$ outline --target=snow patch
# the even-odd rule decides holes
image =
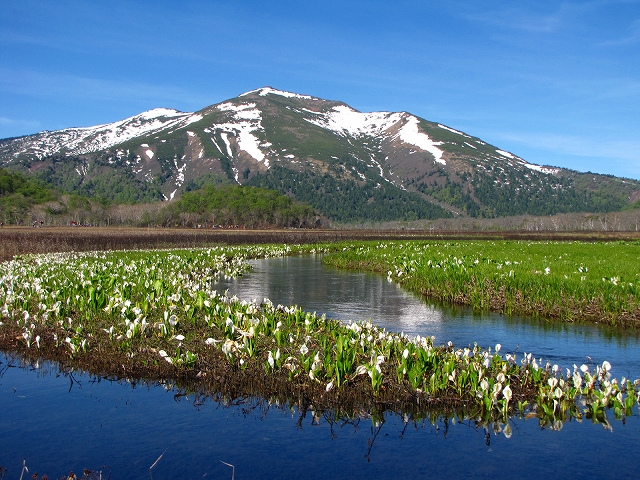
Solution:
[[[555,174],[559,172],[561,170],[558,168],[549,167],[537,165],[524,162],[523,165],[528,168],[532,170],[547,174]]]
[[[161,108],[157,108],[144,112],[138,116],[141,118],[148,119],[155,119],[161,117],[171,118],[178,117],[185,115],[184,113],[178,111],[173,109]]]
[[[240,148],[246,152],[252,157],[258,161],[264,161],[266,166],[268,167],[268,163],[265,159],[264,153],[260,150],[258,138],[252,133],[255,129],[250,126],[238,125],[239,129],[238,138],[238,144]]]
[[[222,149],[220,147],[217,143],[215,139],[212,136],[211,139],[213,143],[216,147],[220,153],[223,153]]]
[[[230,143],[228,139],[228,134],[225,132],[221,133],[221,135],[223,141],[225,144],[228,156],[230,157],[228,158],[233,158],[233,156]]]
[[[291,159],[295,158],[296,157],[292,154],[287,154],[289,155],[285,155],[284,158]]]
[[[449,131],[456,134],[463,136],[467,138],[472,138],[462,132],[458,131],[454,129],[441,124],[438,124],[438,127]]]
[[[464,144],[474,149],[476,149],[478,148],[473,145],[466,142],[464,142]]]
[[[257,104],[253,103],[237,105],[230,103],[224,103],[217,106],[218,109],[222,111],[230,111],[235,112],[234,118],[244,120],[261,120],[261,116],[260,111],[255,108]]]
[[[180,187],[184,182],[185,178],[184,172],[186,168],[187,164],[186,162],[180,167],[179,167],[176,159],[174,159],[174,164],[177,170],[178,175],[177,175],[175,183],[176,187]]]
[[[110,148],[134,138],[148,135],[152,135],[183,127],[201,119],[202,115],[187,113],[182,113],[172,109],[157,108],[117,122],[90,127],[72,128],[51,132],[45,131],[37,135],[38,147],[34,148],[28,143],[18,154],[32,152],[41,158],[58,153],[64,149],[70,154],[76,155],[90,153]],[[149,148],[146,143],[142,148]]]
[[[446,165],[446,161],[442,159],[443,151],[436,147],[444,142],[435,142],[426,134],[419,131],[419,122],[418,117],[410,116],[406,124],[401,128],[396,136],[400,138],[403,142],[408,143],[430,153],[434,156],[436,162]]]
[[[218,110],[233,112],[234,122],[222,124],[214,124],[209,128],[223,130],[221,135],[225,143],[230,157],[232,157],[228,134],[232,134],[236,137],[239,148],[247,153],[258,162],[263,162],[269,168],[269,162],[260,148],[260,141],[254,133],[263,130],[261,122],[261,114],[260,110],[256,109],[256,104],[252,103],[236,105],[227,101],[217,106]],[[267,148],[271,144],[264,144]]]
[[[261,96],[265,96],[271,94],[282,96],[288,98],[313,99],[313,97],[305,95],[302,95],[290,92],[274,89],[270,87],[265,87],[244,93],[238,96],[240,97],[245,96],[253,93],[257,93]]]
[[[402,119],[402,113],[377,112],[367,113],[361,113],[345,105],[334,106],[331,111],[324,113],[313,112],[317,117],[312,119],[304,118],[307,122],[335,132],[342,135],[360,136],[361,135],[378,136]]]
[[[508,152],[497,149],[496,148],[496,152],[501,155],[505,157],[513,159],[516,158],[514,155]]]
[[[154,153],[153,151],[149,149],[150,150],[146,150],[145,153],[149,159],[153,159],[154,155]]]

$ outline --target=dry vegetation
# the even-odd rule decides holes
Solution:
[[[497,240],[557,240],[606,241],[640,239],[640,232],[602,231],[580,231],[560,232],[515,230],[511,231],[416,230],[401,228],[377,229],[297,229],[275,230],[213,229],[118,228],[114,227],[36,227],[0,227],[0,261],[10,260],[17,255],[28,253],[43,253],[81,251],[99,251],[164,248],[191,248],[222,244],[229,245],[271,243],[304,244],[348,240],[403,240],[407,239],[444,240],[486,239]]]

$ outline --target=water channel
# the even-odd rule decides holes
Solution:
[[[93,379],[81,373],[58,372],[52,365],[20,365],[19,361],[0,355],[0,467],[8,469],[4,478],[19,478],[24,458],[31,474],[36,471],[56,479],[73,469],[77,474],[84,468],[103,471],[104,478],[147,478],[151,465],[162,455],[152,472],[153,478],[232,478],[232,469],[222,461],[235,466],[235,478],[409,478],[421,477],[527,478],[575,476],[581,478],[635,478],[640,465],[637,453],[640,440],[640,419],[637,414],[622,422],[611,419],[612,432],[587,420],[567,422],[559,431],[540,427],[536,419],[512,419],[510,439],[503,433],[476,426],[473,421],[405,423],[399,415],[388,415],[381,426],[374,426],[370,419],[331,422],[308,415],[301,420],[298,411],[266,406],[258,399],[230,407],[221,401],[179,395],[169,386],[144,386]],[[616,377],[640,378],[640,338],[594,325],[569,325],[489,314],[475,315],[465,309],[431,305],[378,276],[334,270],[323,266],[319,257],[292,257],[254,261],[252,271],[241,278],[219,282],[215,287],[247,300],[269,298],[274,304],[293,305],[347,321],[370,319],[390,330],[436,337],[437,344],[451,341],[457,346],[502,344],[503,352],[528,352],[563,367],[610,360]]]

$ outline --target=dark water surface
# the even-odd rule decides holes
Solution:
[[[38,472],[57,479],[71,470],[103,469],[103,478],[124,479],[149,478],[149,467],[164,453],[152,472],[154,479],[231,478],[232,470],[220,461],[235,465],[235,478],[498,478],[637,478],[640,467],[640,419],[637,414],[623,422],[612,420],[613,432],[586,420],[569,422],[559,431],[539,427],[537,420],[511,419],[511,437],[487,431],[469,421],[407,424],[398,415],[388,415],[379,429],[368,419],[347,423],[314,422],[311,412],[300,422],[300,413],[273,406],[267,410],[254,402],[229,407],[211,399],[176,397],[171,387],[145,386],[94,380],[82,374],[59,373],[49,365],[20,367],[19,362],[0,355],[0,466],[8,469],[5,479],[19,479],[24,458],[31,474]],[[504,350],[532,351],[538,356],[566,366],[584,362],[588,354],[598,363],[604,357],[612,362],[615,375],[639,377],[639,338],[593,327],[561,325],[506,318],[495,315],[472,315],[466,310],[431,307],[380,277],[336,271],[322,267],[318,259],[307,257],[256,261],[254,271],[244,277],[218,286],[247,300],[269,298],[276,304],[297,304],[306,309],[348,320],[372,319],[388,328],[412,334],[435,335],[437,342],[451,341],[460,346],[477,341],[482,345],[502,344]]]

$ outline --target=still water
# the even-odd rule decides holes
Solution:
[[[566,423],[560,431],[540,428],[536,419],[511,419],[512,436],[489,432],[469,421],[405,424],[400,416],[389,415],[378,429],[368,420],[329,423],[326,418],[314,423],[311,413],[300,421],[300,412],[272,407],[267,410],[258,399],[230,407],[219,400],[179,396],[169,386],[139,386],[93,379],[78,373],[59,372],[51,365],[27,366],[0,354],[0,466],[7,469],[5,479],[19,479],[24,459],[31,475],[35,472],[57,478],[73,469],[77,474],[84,468],[103,471],[103,478],[124,479],[148,478],[154,462],[163,455],[151,472],[154,479],[193,478],[232,478],[232,468],[221,462],[235,465],[235,478],[480,478],[566,478],[636,478],[639,467],[640,419],[637,414],[624,423],[611,419],[613,432],[587,421]],[[607,358],[612,362],[615,375],[639,377],[639,338],[595,327],[563,325],[506,318],[496,315],[472,315],[469,311],[428,305],[381,277],[337,271],[323,267],[318,258],[304,257],[255,261],[253,271],[241,278],[216,285],[246,300],[269,298],[276,304],[299,304],[302,308],[346,320],[372,319],[390,330],[423,335],[435,335],[437,342],[467,345],[475,341],[482,345],[501,343],[506,351],[530,352],[564,366]]]
[[[617,377],[640,378],[640,335],[594,325],[576,325],[559,322],[525,319],[488,313],[475,315],[470,309],[429,304],[419,297],[403,290],[384,276],[349,272],[323,266],[320,257],[304,256],[266,259],[252,262],[252,271],[243,277],[217,282],[218,291],[228,290],[228,294],[246,300],[270,299],[274,304],[297,305],[303,309],[346,321],[370,320],[390,331],[401,332],[411,335],[434,336],[436,344],[444,344],[450,341],[457,347],[473,346],[474,341],[484,348],[501,343],[503,353],[529,353],[564,368],[568,368],[585,363],[592,366],[606,359],[613,365],[612,374]]]

